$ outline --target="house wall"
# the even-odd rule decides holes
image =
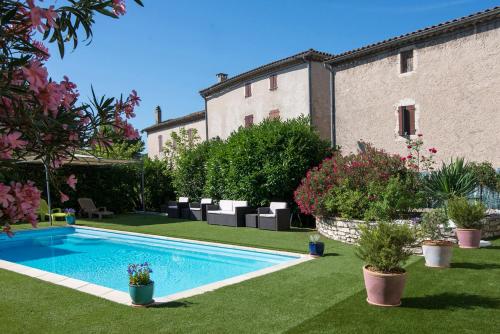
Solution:
[[[463,156],[476,161],[490,160],[496,167],[500,167],[500,28],[500,19],[493,22],[479,24],[473,28],[451,33],[414,45],[414,71],[407,74],[399,74],[399,50],[390,51],[335,68],[335,103],[337,143],[347,152],[357,150],[357,141],[361,139],[371,142],[376,146],[395,153],[405,153],[404,138],[398,136],[397,106],[415,103],[416,109],[416,131],[424,135],[425,147],[436,147],[439,151],[436,157],[440,160],[447,160],[452,157]]]
[[[256,78],[251,81],[252,85],[252,96],[245,99],[245,83],[232,87],[207,98],[208,138],[219,137],[224,140],[234,131],[245,124],[245,116],[250,115],[254,115],[254,125],[268,117],[271,110],[279,109],[281,119],[289,119],[309,114],[309,89],[308,64],[300,64],[285,70],[277,71],[277,81],[278,89],[273,91],[269,90],[269,75]]]
[[[147,135],[146,146],[148,154],[148,157],[154,159],[155,157],[162,158],[163,156],[159,150],[159,145],[158,136],[162,134],[163,141],[163,145],[169,140],[171,139],[171,135],[174,131],[178,133],[181,128],[185,128],[186,130],[191,128],[197,130],[197,136],[203,141],[206,137],[206,131],[205,120],[203,119],[201,120],[184,124],[175,127],[149,132]]]
[[[313,62],[311,64],[311,79],[312,105],[311,118],[312,124],[319,133],[322,138],[331,142],[331,125],[332,121],[331,116],[330,93],[330,71],[325,67],[323,63]]]

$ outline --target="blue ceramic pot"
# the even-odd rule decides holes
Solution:
[[[309,242],[309,247],[310,255],[315,256],[323,256],[324,250],[324,243],[322,242]]]
[[[151,283],[147,285],[129,285],[129,290],[130,296],[134,305],[146,305],[151,304],[154,300],[153,301],[154,287],[154,283],[152,280]]]
[[[76,218],[74,215],[67,215],[65,218],[67,224],[71,225],[75,224]]]

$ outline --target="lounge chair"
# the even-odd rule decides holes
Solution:
[[[215,225],[220,225],[238,227],[245,227],[245,215],[251,213],[255,213],[255,208],[248,206],[248,202],[246,201],[221,200],[218,205],[207,205],[207,218],[208,224]]]
[[[287,202],[271,202],[269,207],[262,207],[257,209],[258,217],[258,228],[261,229],[278,231],[289,230],[290,228],[290,210],[287,206]]]
[[[45,221],[45,219],[48,219],[49,215],[49,208],[47,202],[43,199],[41,199],[40,202],[39,207],[36,213],[40,217],[40,221]],[[60,208],[54,208],[53,207],[51,216],[53,221],[57,220],[57,218],[61,218],[65,219],[66,215]]]
[[[102,219],[104,215],[105,216],[113,216],[114,212],[108,211],[106,207],[101,207],[97,208],[94,203],[92,199],[88,198],[79,198],[78,201],[79,204],[81,209],[80,213],[82,216],[87,215],[88,218],[92,218],[92,217],[97,215],[98,219]]]
[[[207,206],[212,204],[213,202],[211,198],[204,198],[199,202],[193,202],[189,204],[190,218],[190,219],[206,221],[207,220],[206,215],[207,217]]]
[[[167,213],[169,218],[182,218],[189,219],[189,211],[186,211],[186,209],[189,209],[189,198],[187,197],[179,197],[179,201],[169,201],[168,204],[167,209]]]

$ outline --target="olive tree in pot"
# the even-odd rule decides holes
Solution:
[[[485,218],[486,208],[481,202],[469,202],[466,198],[460,197],[453,198],[448,201],[448,215],[457,227],[456,229],[456,233],[460,248],[479,248],[481,236],[482,219]]]
[[[373,305],[382,306],[397,306],[401,305],[401,297],[404,289],[406,278],[406,271],[402,267],[412,253],[411,248],[416,244],[416,236],[414,230],[405,224],[400,224],[392,222],[378,222],[380,223],[367,224],[360,227],[361,232],[356,253],[358,257],[365,261],[366,265],[363,268],[365,286],[367,293],[367,302]]]
[[[435,209],[431,211],[423,214],[419,230],[420,236],[423,240],[422,245],[423,254],[425,258],[425,265],[431,267],[446,268],[450,266],[452,255],[453,243],[450,241],[444,240],[444,232],[449,231],[448,217],[443,209]]]

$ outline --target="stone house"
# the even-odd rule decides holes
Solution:
[[[471,160],[480,161],[489,160],[496,168],[500,166],[500,6],[492,9],[393,38],[337,55],[325,62],[331,70],[332,94],[333,143],[341,146],[344,151],[356,151],[359,140],[365,140],[394,153],[404,153],[406,136],[414,138],[421,132],[426,146],[432,146],[438,149],[437,157],[444,160],[461,156]]]

